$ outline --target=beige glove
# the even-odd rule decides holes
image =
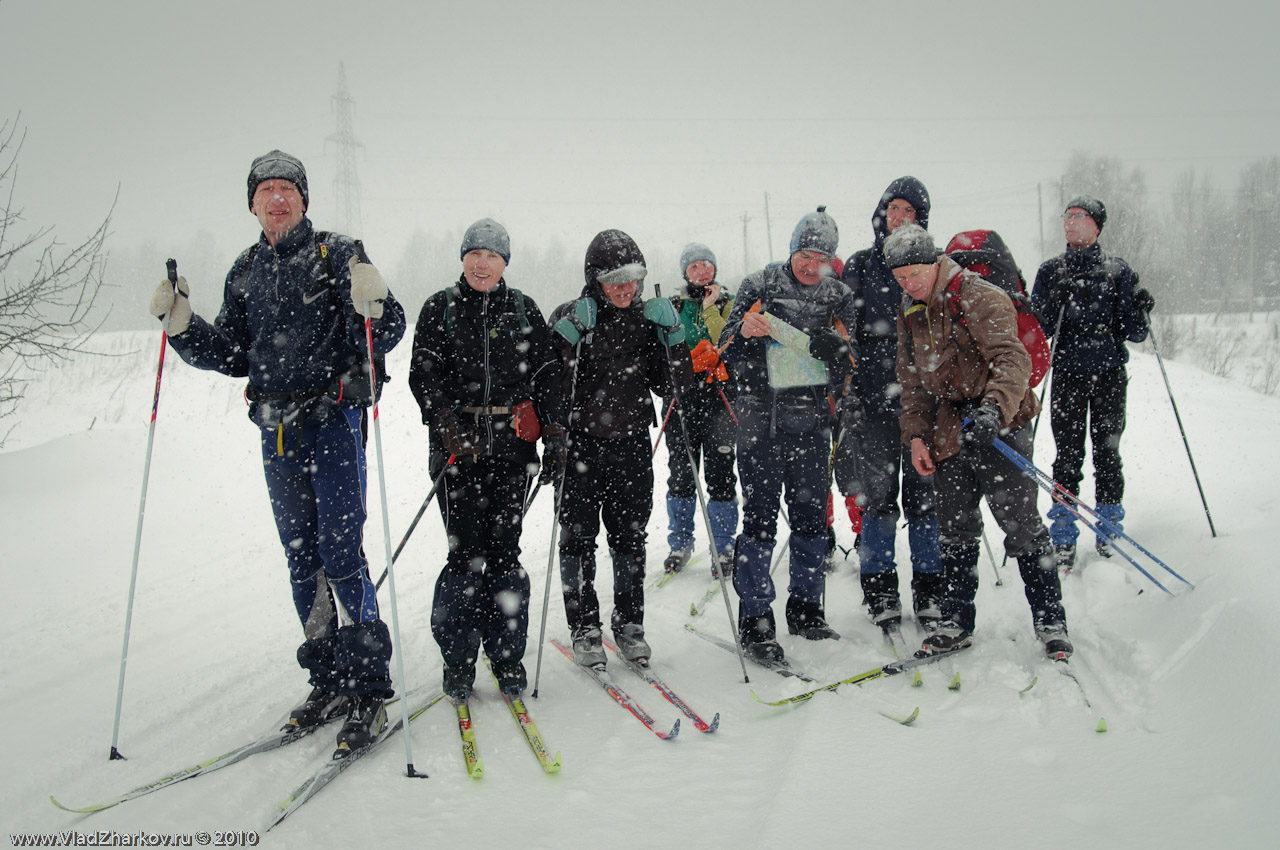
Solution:
[[[151,299],[149,307],[150,313],[162,321],[169,315],[166,333],[172,337],[186,332],[193,314],[188,297],[189,289],[184,276],[177,279],[178,295],[175,299],[174,284],[166,278],[157,287]]]
[[[367,318],[378,319],[383,315],[383,301],[388,295],[388,289],[379,271],[372,264],[362,263],[353,255],[348,264],[351,280],[351,297],[356,311]]]

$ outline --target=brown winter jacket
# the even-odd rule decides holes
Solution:
[[[1002,428],[1018,428],[1033,419],[1039,404],[1029,386],[1031,360],[1018,336],[1016,314],[1010,298],[1001,290],[943,256],[939,258],[938,281],[926,305],[904,295],[898,318],[897,380],[902,384],[900,426],[902,440],[909,445],[914,436],[922,437],[936,463],[957,454],[961,450],[960,435],[963,419],[982,403],[996,403],[1002,411]],[[947,287],[955,275],[963,275],[959,291],[960,320],[953,318]]]

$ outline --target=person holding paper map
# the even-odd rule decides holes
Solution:
[[[785,490],[790,531],[790,562],[786,620],[789,633],[815,641],[839,637],[826,622],[824,609],[828,460],[831,450],[831,388],[857,387],[859,382],[844,380],[857,365],[857,346],[833,328],[836,318],[849,328],[857,325],[853,293],[832,274],[831,263],[838,245],[838,227],[822,206],[800,219],[790,239],[790,258],[746,277],[721,336],[724,359],[734,364],[738,391],[738,465],[744,500],[742,530],[736,540],[733,583],[740,600],[738,626],[743,649],[758,661],[783,660],[772,607],[776,592],[769,573],[781,500]],[[844,392],[838,400],[841,416],[859,417],[863,403],[856,392]]]

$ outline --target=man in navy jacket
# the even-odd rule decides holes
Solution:
[[[394,347],[405,331],[405,314],[372,264],[358,262],[355,243],[348,237],[317,232],[305,215],[309,200],[306,170],[298,159],[275,149],[253,161],[247,183],[249,207],[263,229],[258,242],[240,255],[226,278],[221,309],[212,323],[192,313],[185,278],[159,284],[151,302],[151,314],[168,318],[167,333],[172,348],[190,365],[248,380],[249,418],[259,427],[265,478],[278,533],[288,561],[294,603],[306,637],[296,656],[310,675],[311,693],[292,713],[289,724],[302,728],[318,725],[345,712],[347,720],[337,738],[343,754],[373,740],[385,726],[384,700],[393,695],[388,667],[392,649],[388,627],[382,622],[362,546],[366,507],[365,409],[372,401],[365,324],[371,321],[374,356],[379,359]]]

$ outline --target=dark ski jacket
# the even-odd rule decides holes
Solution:
[[[598,282],[588,281],[580,296],[593,299],[599,308],[595,327],[583,336],[578,345],[572,345],[558,333],[552,333],[552,343],[560,354],[562,365],[562,394],[567,400],[572,394],[573,404],[569,428],[601,439],[621,439],[647,433],[650,426],[657,425],[651,393],[670,399],[673,392],[671,377],[674,367],[682,389],[693,382],[691,362],[683,343],[672,347],[670,362],[653,323],[644,317],[640,289],[629,308],[617,309],[607,298]],[[551,326],[574,310],[575,301],[558,306],[549,319]],[[574,354],[580,344],[581,360]]]
[[[549,329],[535,301],[508,286],[504,278],[489,292],[474,291],[462,275],[455,284],[433,294],[422,306],[415,328],[409,386],[421,409],[423,422],[430,426],[441,411],[455,410],[463,429],[483,437],[487,454],[529,463],[536,458],[535,443],[516,436],[509,412],[502,411],[526,400],[533,400],[540,424],[565,424],[565,413],[560,393],[560,363],[551,344]],[[432,452],[442,453],[444,446],[432,428],[430,436]]]
[[[190,365],[248,379],[249,417],[262,428],[280,425],[283,414],[318,397],[341,406],[365,406],[370,402],[366,380],[364,393],[352,390],[347,378],[364,373],[368,356],[364,320],[351,302],[348,262],[355,252],[353,239],[337,234],[325,235],[326,258],[322,256],[312,223],[306,218],[273,247],[262,235],[257,245],[242,253],[225,279],[222,308],[213,323],[194,315],[186,332],[169,338],[174,349]],[[383,315],[372,323],[373,353],[379,358],[394,348],[406,330],[403,308],[390,293],[383,304]],[[327,405],[309,405],[308,413],[323,415]]]
[[[812,406],[815,413],[826,420],[830,415],[828,386],[795,387],[774,391],[769,380],[766,353],[773,340],[769,337],[746,338],[740,333],[744,316],[757,301],[761,302],[761,310],[781,319],[807,334],[832,325],[837,317],[849,328],[854,327],[857,317],[853,293],[835,277],[826,277],[811,286],[800,283],[795,277],[788,262],[774,264],[748,276],[741,285],[721,338],[724,360],[736,365],[736,377],[739,396],[751,396],[755,404],[780,404],[793,408]],[[829,376],[831,385],[839,385],[845,374],[844,368]],[[861,363],[856,338],[849,341],[854,360]]]
[[[842,279],[854,295],[857,314],[856,336],[862,356],[858,370],[867,412],[897,414],[900,388],[896,376],[897,338],[896,323],[903,292],[884,260],[883,245],[888,235],[886,219],[888,205],[895,199],[906,200],[916,209],[916,223],[927,230],[930,201],[924,186],[915,177],[896,178],[886,189],[872,215],[873,245],[852,255],[845,264]]]
[[[1061,313],[1061,327],[1058,331],[1053,366],[1065,373],[1076,375],[1093,375],[1106,373],[1122,367],[1129,357],[1125,343],[1145,341],[1149,331],[1148,315],[1134,306],[1133,295],[1139,284],[1138,276],[1123,259],[1104,253],[1097,243],[1086,248],[1068,251],[1043,263],[1037,273],[1031,296],[1033,306],[1043,316],[1046,335],[1053,336]]]

